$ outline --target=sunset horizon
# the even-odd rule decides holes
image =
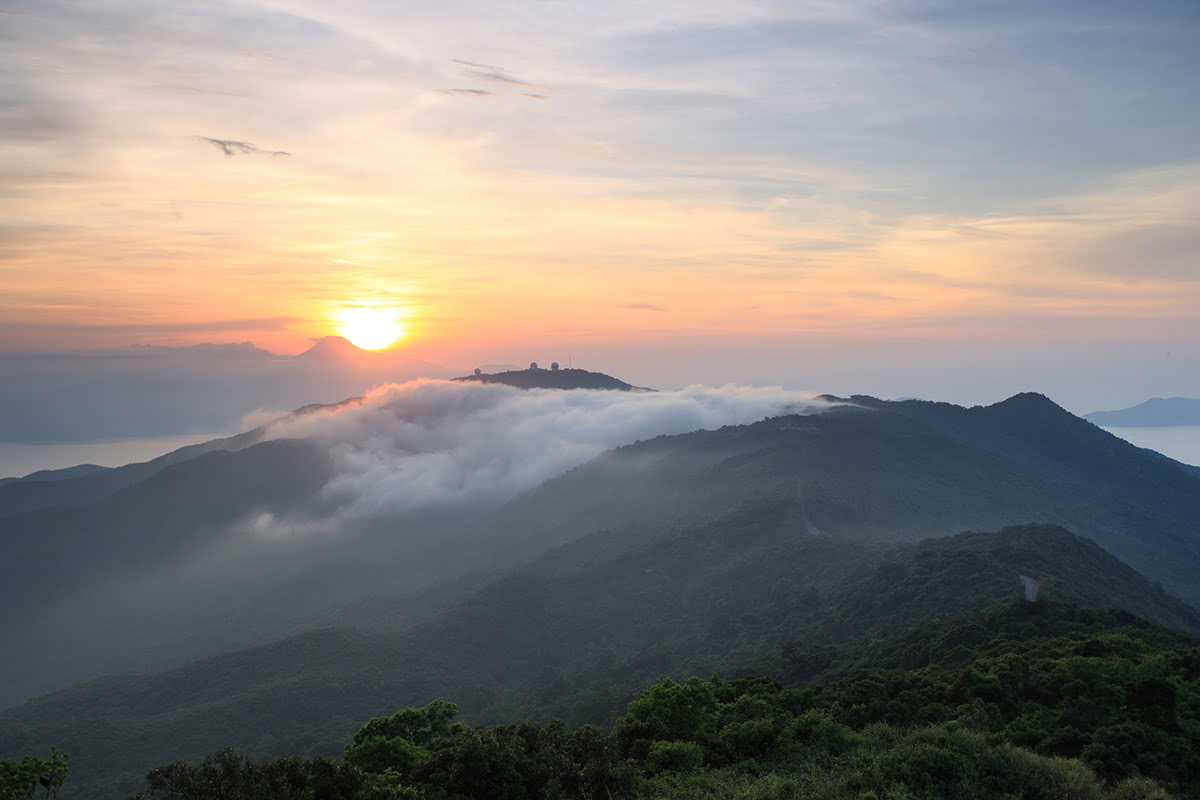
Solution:
[[[521,23],[479,6],[465,27],[452,7],[380,14],[357,2],[331,7],[295,0],[209,5],[135,3],[80,9],[52,2],[10,2],[0,20],[15,118],[5,128],[5,248],[0,276],[0,354],[249,341],[279,354],[299,354],[311,340],[343,330],[348,309],[379,308],[405,329],[399,345],[422,359],[453,364],[539,348],[591,348],[636,362],[642,348],[701,367],[699,351],[720,351],[729,339],[768,350],[771,362],[830,346],[840,359],[891,345],[953,377],[975,345],[1066,365],[1103,349],[1111,360],[1088,369],[1139,369],[1164,392],[1200,394],[1196,357],[1200,226],[1200,67],[1194,46],[1200,17],[1188,2],[1135,7],[1028,3],[999,13],[985,6],[936,9],[904,4],[789,5],[584,9],[548,7]]]
[[[0,0],[0,609],[0,799],[127,800],[929,800],[1200,800],[1200,0],[145,0]]]
[[[525,4],[516,15],[470,2],[431,7],[280,0],[75,5],[65,0],[14,0],[0,10],[9,115],[1,115],[0,366],[11,378],[0,411],[81,415],[89,390],[117,405],[154,403],[154,393],[121,398],[122,386],[150,385],[199,405],[206,392],[236,382],[239,409],[293,407],[363,392],[382,381],[462,375],[482,365],[570,362],[646,387],[749,385],[986,405],[1023,391],[1042,392],[1075,413],[1132,406],[1151,397],[1200,396],[1200,55],[1200,14],[1192,3],[1116,4],[728,3],[582,6]],[[332,335],[365,350],[335,375],[254,390],[255,380],[277,380],[237,354],[243,343],[292,359]],[[222,421],[199,408],[211,431],[239,424],[231,410]],[[364,364],[395,363],[367,376]]]

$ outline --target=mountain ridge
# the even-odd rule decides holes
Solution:
[[[550,369],[539,368],[535,364],[524,370],[512,370],[496,373],[484,373],[479,371],[475,374],[453,378],[456,382],[498,383],[524,389],[534,388],[572,390],[579,389],[629,391],[654,391],[634,386],[607,374],[574,368],[560,369],[555,362]]]
[[[1054,526],[1022,526],[988,534],[972,533],[910,545],[872,545],[803,534],[789,508],[767,501],[641,546],[628,543],[564,569],[531,566],[502,577],[427,620],[391,634],[326,628],[153,675],[98,679],[0,712],[0,750],[40,749],[53,742],[68,750],[89,787],[131,788],[150,765],[234,745],[257,758],[285,753],[336,754],[355,728],[370,716],[441,697],[454,697],[468,720],[501,721],[522,716],[562,716],[574,724],[611,721],[623,697],[665,675],[710,674],[767,659],[789,640],[854,644],[888,631],[1002,606],[1020,597],[1019,573],[1036,571],[1046,596],[1057,602],[1116,597],[1116,607],[1143,602],[1154,614],[1185,615],[1191,631],[1200,630],[1200,612],[1173,600],[1094,544]],[[931,590],[897,602],[907,581]]]
[[[1186,600],[1199,600],[1200,551],[1195,520],[1200,518],[1200,479],[1171,462],[1128,444],[1035,395],[988,407],[967,408],[919,401],[892,402],[858,396],[816,413],[773,417],[757,423],[649,439],[614,449],[506,502],[336,523],[338,535],[304,533],[309,513],[336,514],[339,501],[332,475],[312,442],[274,443],[177,465],[170,481],[177,503],[149,503],[161,484],[83,505],[0,518],[0,538],[21,561],[7,563],[0,601],[19,611],[18,624],[0,633],[0,644],[20,655],[0,668],[0,706],[90,675],[82,671],[99,660],[80,656],[80,649],[105,636],[105,671],[147,670],[286,633],[313,615],[337,623],[334,607],[352,608],[358,595],[415,591],[469,572],[508,569],[596,533],[643,545],[669,537],[675,529],[729,516],[746,502],[774,504],[806,534],[813,530],[848,541],[909,541],[1025,522],[1059,523],[1087,536]],[[243,491],[238,482],[258,471],[275,475],[270,503]],[[108,553],[128,553],[137,570],[112,573]],[[298,533],[278,540],[254,532],[262,520],[282,532],[295,523]],[[36,659],[51,655],[55,663],[35,670]],[[196,603],[196,595],[216,597],[217,604]],[[98,554],[97,558],[70,559],[73,552]],[[27,564],[46,565],[49,573],[28,569]],[[169,617],[185,613],[187,626]]]
[[[1109,411],[1098,411],[1083,415],[1083,418],[1098,425],[1109,427],[1161,427],[1194,426],[1200,425],[1200,399],[1183,397],[1175,397],[1165,398],[1155,397],[1134,406],[1122,409]]]

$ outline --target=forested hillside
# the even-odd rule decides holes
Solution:
[[[343,479],[337,448],[304,438],[275,440],[187,459],[88,506],[58,506],[0,520],[0,536],[18,558],[4,562],[5,601],[18,617],[3,633],[5,690],[14,702],[35,683],[138,669],[149,674],[106,676],[0,711],[0,753],[36,753],[57,745],[72,754],[72,784],[85,797],[132,792],[149,766],[233,746],[251,757],[336,755],[363,720],[392,709],[453,698],[463,719],[477,725],[562,719],[568,727],[613,724],[627,700],[662,677],[771,675],[792,684],[846,680],[854,669],[933,668],[938,660],[912,642],[901,659],[886,637],[925,624],[941,625],[1006,605],[1022,596],[1021,575],[1037,579],[1046,602],[1119,609],[1189,634],[1200,632],[1200,613],[1177,596],[1196,598],[1200,480],[1180,465],[1122,442],[1037,395],[1021,395],[987,408],[835,397],[825,410],[677,436],[663,436],[613,450],[502,504],[481,501],[368,516],[338,515],[349,499],[329,489]],[[157,666],[228,649],[232,644],[254,645],[155,673]],[[54,564],[53,585],[28,564]],[[360,423],[375,424],[369,410],[355,405]],[[940,641],[936,628],[923,632],[928,648]],[[1154,582],[1113,554],[1151,571]]]
[[[371,719],[346,743],[343,762],[287,758],[256,765],[230,749],[212,755],[196,766],[178,762],[151,770],[141,798],[200,800],[218,796],[233,800],[302,794],[314,798],[400,798],[506,800],[566,798],[926,798],[1123,798],[1200,798],[1200,651],[1195,640],[1130,616],[1059,603],[1017,601],[994,611],[905,631],[859,649],[859,659],[879,659],[880,668],[859,668],[840,681],[825,683],[760,678],[661,680],[630,701],[612,726],[570,729],[557,722],[471,727],[456,720],[458,706],[443,700]],[[882,669],[883,663],[917,658],[924,665]]]
[[[924,666],[942,657],[899,659],[895,643],[877,638],[928,620],[943,634],[947,620],[1003,606],[1021,596],[1020,574],[1035,574],[1047,599],[1127,608],[1186,630],[1200,631],[1200,615],[1094,545],[1054,526],[1028,526],[912,544],[871,544],[806,534],[795,506],[765,499],[701,526],[682,528],[650,544],[633,548],[621,534],[598,534],[549,554],[525,569],[478,589],[428,621],[388,632],[330,628],[151,677],[104,678],[0,713],[0,750],[35,752],[56,744],[73,754],[73,784],[88,791],[130,792],[149,765],[232,746],[258,759],[286,753],[336,755],[361,720],[390,709],[451,697],[469,722],[494,723],[561,718],[571,727],[586,724],[611,725],[627,697],[665,675],[681,681],[693,675],[775,675],[791,684],[839,678],[858,666],[877,668]],[[945,647],[946,636],[919,633],[928,648]],[[980,639],[958,637],[973,647]]]
[[[362,627],[361,603],[386,595],[408,596],[450,581],[482,581],[534,561],[551,550],[595,535],[623,541],[628,552],[671,538],[676,530],[736,519],[742,507],[760,508],[766,520],[786,515],[803,535],[819,533],[841,540],[902,542],[1033,521],[1061,524],[1095,541],[1184,600],[1200,600],[1194,575],[1200,572],[1200,477],[1167,459],[1131,446],[1036,395],[1021,395],[991,406],[970,409],[919,401],[888,402],[859,397],[753,424],[651,439],[615,449],[505,502],[479,498],[418,508],[390,508],[385,495],[367,511],[354,505],[337,440],[275,440],[191,456],[87,505],[59,505],[0,519],[0,540],[11,557],[0,564],[0,601],[15,611],[17,623],[0,632],[0,647],[18,655],[0,665],[0,707],[101,674],[154,671],[322,625]],[[38,484],[86,497],[91,482],[109,473],[95,473]],[[352,412],[371,425],[373,410],[352,404],[309,411],[306,420]],[[494,469],[519,469],[501,457]]]

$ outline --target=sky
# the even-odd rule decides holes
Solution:
[[[281,356],[302,353],[356,307],[384,308],[405,330],[396,350],[454,374],[481,364],[558,360],[659,388],[735,383],[983,404],[1022,390],[1042,391],[1077,413],[1132,405],[1153,396],[1200,394],[1200,4],[1181,2],[564,2],[321,0],[0,0],[0,356],[249,342]]]

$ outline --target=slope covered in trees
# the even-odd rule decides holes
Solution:
[[[902,633],[867,646],[859,655],[906,654],[912,641],[933,642],[929,665],[900,670],[858,669],[839,682],[791,686],[765,678],[660,680],[630,701],[612,726],[570,729],[557,722],[472,727],[457,721],[457,706],[441,700],[370,719],[346,744],[343,763],[284,759],[256,766],[232,751],[218,752],[195,766],[177,762],[150,770],[142,798],[199,799],[219,795],[234,800],[261,796],[271,786],[317,798],[424,798],[428,800],[533,800],[537,798],[956,798],[1200,798],[1200,757],[1193,746],[1200,734],[1200,653],[1195,640],[1122,613],[1103,612],[1067,604],[1020,601],[997,610]]]
[[[472,724],[563,718],[567,725],[611,725],[625,699],[663,676],[776,674],[791,681],[840,681],[854,668],[931,666],[879,658],[857,648],[899,629],[994,608],[1020,596],[1020,574],[1035,577],[1048,601],[1120,608],[1183,631],[1200,631],[1196,610],[1166,592],[1196,597],[1200,480],[1179,465],[1122,442],[1034,394],[984,408],[853,398],[818,414],[784,416],[749,425],[655,439],[616,449],[498,507],[482,505],[373,519],[330,536],[298,537],[285,548],[245,535],[233,522],[261,512],[281,517],[322,501],[331,476],[329,454],[308,441],[272,441],[234,452],[215,452],[171,466],[90,506],[49,508],[0,520],[0,540],[18,557],[4,562],[3,602],[19,616],[4,632],[3,690],[21,698],[17,680],[51,679],[55,670],[94,669],[102,656],[126,660],[104,670],[154,669],[154,658],[181,661],[177,645],[198,643],[215,653],[232,632],[260,642],[312,617],[329,626],[156,674],[102,678],[0,712],[0,753],[36,753],[57,745],[73,755],[73,783],[90,791],[132,789],[148,766],[232,746],[252,757],[336,755],[362,720],[386,710],[452,697]],[[992,530],[1023,520],[1070,523],[1086,540],[1047,523],[929,540],[966,529]],[[55,591],[49,593],[32,564],[54,564]],[[1109,554],[1123,555],[1168,587],[1153,583]]]
[[[1034,521],[1061,524],[1097,542],[1187,601],[1199,601],[1200,545],[1194,522],[1200,518],[1200,476],[1176,463],[1123,442],[1036,395],[1020,395],[993,406],[965,409],[945,404],[850,398],[819,413],[783,416],[751,425],[658,438],[616,449],[503,504],[483,502],[336,520],[336,535],[308,535],[311,520],[328,521],[346,499],[336,491],[341,476],[328,451],[310,440],[268,442],[189,458],[88,504],[52,507],[0,519],[0,542],[12,556],[0,565],[0,603],[15,610],[18,624],[0,630],[0,647],[17,655],[0,665],[0,707],[98,675],[160,669],[311,628],[311,623],[361,626],[354,610],[370,595],[405,595],[478,572],[496,574],[535,560],[550,550],[600,533],[624,541],[630,550],[672,537],[674,531],[735,515],[745,503],[782,508],[809,533],[815,530],[839,539],[906,541]],[[273,538],[254,533],[262,518],[298,535]],[[101,478],[106,472],[43,484],[66,487]]]
[[[1190,631],[1200,631],[1200,615],[1094,545],[1054,526],[1029,526],[913,544],[871,544],[806,534],[797,507],[765,499],[706,524],[677,530],[649,544],[633,545],[619,533],[599,534],[555,551],[527,568],[480,588],[424,623],[392,632],[329,629],[209,660],[156,676],[109,678],[63,691],[0,714],[0,752],[34,752],[56,743],[73,755],[74,782],[91,792],[103,787],[129,792],[149,765],[232,746],[257,759],[284,754],[337,754],[359,722],[384,710],[453,697],[467,720],[478,722],[562,718],[570,725],[610,725],[629,694],[665,675],[681,680],[695,674],[775,674],[790,682],[841,676],[860,663],[875,667],[902,666],[891,653],[857,649],[872,638],[928,620],[973,614],[1020,597],[1019,574],[1037,575],[1048,598],[1127,608]]]

